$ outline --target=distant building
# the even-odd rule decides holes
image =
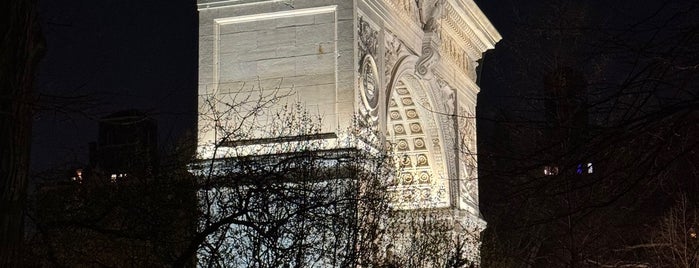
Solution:
[[[181,251],[189,234],[195,227],[195,195],[188,176],[169,176],[167,180],[156,180],[158,164],[157,129],[156,121],[141,111],[129,110],[114,113],[99,120],[99,140],[90,144],[90,164],[70,163],[63,168],[40,176],[34,203],[32,228],[38,230],[28,235],[32,259],[29,266],[50,266],[83,267],[102,266],[125,267],[162,267],[171,265],[177,253]]]
[[[98,141],[95,143],[90,143],[90,166],[96,171],[101,172],[112,177],[111,180],[122,178],[131,172],[145,172],[156,173],[158,165],[157,122],[152,118],[140,111],[134,110],[126,110],[124,111],[116,112],[100,119],[99,124]]]
[[[554,70],[544,77],[545,122],[544,135],[544,141],[548,143],[545,148],[549,148],[546,153],[549,163],[543,167],[543,174],[548,176],[557,175],[561,172],[580,175],[594,173],[592,159],[581,159],[582,152],[589,135],[586,83],[585,79],[581,72],[569,67],[562,67]],[[562,156],[571,156],[571,153],[575,154],[572,159],[567,159],[568,163],[562,163]]]

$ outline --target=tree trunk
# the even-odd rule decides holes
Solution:
[[[23,235],[23,213],[25,205],[27,180],[28,176],[32,117],[32,95],[34,74],[43,49],[43,43],[37,17],[35,0],[8,0],[0,4],[0,87],[0,188],[0,236],[0,267],[15,267],[20,265],[20,252]]]

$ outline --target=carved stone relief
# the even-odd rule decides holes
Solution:
[[[359,67],[361,68],[364,57],[368,55],[375,56],[377,55],[378,43],[378,31],[372,28],[369,22],[367,22],[364,18],[360,16],[357,26],[359,28],[357,29],[359,38],[358,42],[359,54]]]
[[[386,81],[390,80],[392,75],[391,73],[394,69],[399,59],[406,56],[411,55],[403,42],[399,38],[389,31],[385,31],[384,37],[385,41],[385,51],[384,55],[385,71]]]
[[[418,23],[420,22],[419,13],[419,9],[418,4],[419,0],[391,0],[387,2],[396,9],[398,12],[403,17],[408,20]]]
[[[445,207],[451,205],[450,194],[450,174],[446,174],[445,160],[443,148],[451,147],[444,147],[439,134],[442,124],[434,114],[430,96],[430,92],[433,87],[424,83],[411,74],[412,68],[397,72],[400,79],[396,80],[391,91],[387,109],[387,130],[386,139],[391,143],[393,148],[398,155],[397,161],[402,170],[391,191],[397,194],[396,205],[407,208],[428,207]],[[414,62],[404,66],[413,66]]]
[[[443,18],[444,2],[446,0],[423,0],[418,2],[420,10],[420,16],[424,33],[422,45],[421,54],[416,66],[416,74],[423,79],[430,80],[433,78],[432,69],[435,64],[440,60],[439,48],[441,43],[440,32],[441,19]]]
[[[360,110],[361,110],[365,121],[371,126],[375,126],[378,122],[378,108],[380,89],[378,69],[372,55],[366,55],[363,60],[359,76],[359,83],[361,98],[363,105]]]
[[[427,32],[438,33],[440,26],[440,21],[443,17],[444,11],[444,4],[445,0],[416,0],[419,7],[420,19],[422,26],[423,31]]]
[[[434,75],[432,69],[440,59],[440,56],[438,48],[439,41],[436,34],[430,33],[426,33],[425,35],[422,47],[422,54],[417,62],[415,70],[417,75],[423,79],[428,80],[433,79]]]
[[[377,54],[378,50],[378,31],[373,29],[369,23],[360,15],[357,29],[359,37],[358,43],[359,53],[359,79],[358,83],[359,87],[360,99],[359,111],[362,122],[368,126],[374,128],[378,123],[379,113],[378,105],[380,97],[380,78],[377,65],[374,58]]]
[[[475,117],[475,113],[467,107],[460,107],[462,112],[461,111],[460,121],[461,149],[460,147],[462,161],[461,172],[461,181],[460,190],[461,202],[477,209],[478,203],[478,185],[477,181],[478,177],[477,172],[476,132]]]
[[[445,114],[453,114],[456,100],[455,99],[455,92],[448,83],[439,77],[437,79],[438,90],[440,99],[443,100],[443,107],[444,105]]]

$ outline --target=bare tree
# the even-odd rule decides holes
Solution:
[[[188,155],[189,149],[176,153],[157,176],[147,172],[131,171],[127,177],[113,181],[96,172],[80,181],[57,187],[39,187],[47,192],[37,194],[36,208],[31,215],[36,230],[30,238],[36,258],[28,264],[64,266],[112,266],[299,267],[470,267],[476,264],[465,257],[471,256],[479,238],[472,225],[453,230],[458,224],[452,210],[402,210],[392,204],[394,197],[387,187],[399,171],[389,150],[384,152],[369,136],[356,138],[366,132],[358,128],[339,134],[322,133],[320,117],[308,113],[300,102],[283,103],[290,95],[280,88],[264,90],[258,84],[251,90],[238,90],[228,95],[209,96],[202,103],[202,131],[214,131],[216,143],[200,147],[199,155]]]
[[[40,33],[36,9],[36,1],[23,0],[19,1],[4,1],[0,6],[0,32],[2,39],[0,49],[0,126],[0,172],[0,266],[10,267],[20,255],[23,230],[23,211],[25,207],[26,191],[29,163],[31,128],[33,80],[37,65],[43,51],[42,35]]]
[[[675,204],[657,223],[648,226],[647,230],[650,235],[646,237],[644,243],[629,246],[619,249],[619,251],[630,252],[646,252],[654,258],[647,260],[646,267],[697,267],[699,264],[699,239],[697,236],[697,228],[699,228],[699,212],[696,201],[691,201],[684,195],[680,195]]]
[[[637,244],[646,233],[642,225],[659,216],[668,207],[660,201],[679,192],[696,193],[696,183],[686,179],[696,177],[697,125],[688,123],[697,120],[697,72],[691,70],[699,61],[696,52],[698,5],[692,1],[659,2],[645,15],[629,19],[608,11],[618,7],[629,7],[622,4],[603,9],[573,1],[552,1],[531,7],[518,18],[520,36],[504,40],[504,50],[511,50],[513,71],[504,71],[512,83],[505,95],[496,98],[504,104],[501,111],[493,110],[479,114],[480,126],[495,125],[493,144],[480,145],[483,189],[498,195],[483,195],[482,209],[498,240],[485,239],[500,244],[492,247],[507,251],[493,261],[506,258],[522,267],[581,267],[614,264],[647,263],[652,255],[628,255],[615,249]]]
[[[351,138],[336,138],[337,145],[330,144],[320,129],[321,119],[308,113],[301,104],[278,105],[287,95],[278,89],[266,91],[260,89],[258,93],[240,92],[228,96],[207,99],[203,113],[211,124],[202,128],[214,132],[218,143],[210,147],[213,157],[199,162],[194,168],[199,176],[200,226],[178,263],[197,253],[199,265],[205,266],[280,267],[297,267],[352,266],[377,261],[377,249],[374,243],[379,240],[380,224],[388,210],[385,183],[390,171],[387,157],[377,151],[373,153],[352,146]]]

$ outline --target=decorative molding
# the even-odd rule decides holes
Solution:
[[[219,25],[223,25],[227,24],[249,22],[253,21],[270,20],[274,19],[283,18],[302,16],[314,15],[335,12],[337,11],[337,5],[328,5],[330,6],[325,6],[301,9],[290,10],[273,12],[256,14],[214,19],[215,24]]]
[[[255,5],[267,3],[272,3],[279,2],[286,3],[290,0],[224,0],[220,1],[212,0],[199,0],[197,4],[197,9],[200,10],[214,9],[227,7],[234,6],[241,7],[239,6]]]
[[[478,40],[483,43],[486,47],[485,49],[493,49],[495,44],[502,38],[498,31],[494,27],[485,15],[473,0],[447,0],[454,10],[465,24],[467,28],[473,35]]]
[[[475,52],[479,54],[483,52],[489,48],[476,36],[474,32],[469,26],[466,22],[452,5],[446,5],[446,14],[447,12],[445,23],[452,30],[453,30],[460,39]]]

